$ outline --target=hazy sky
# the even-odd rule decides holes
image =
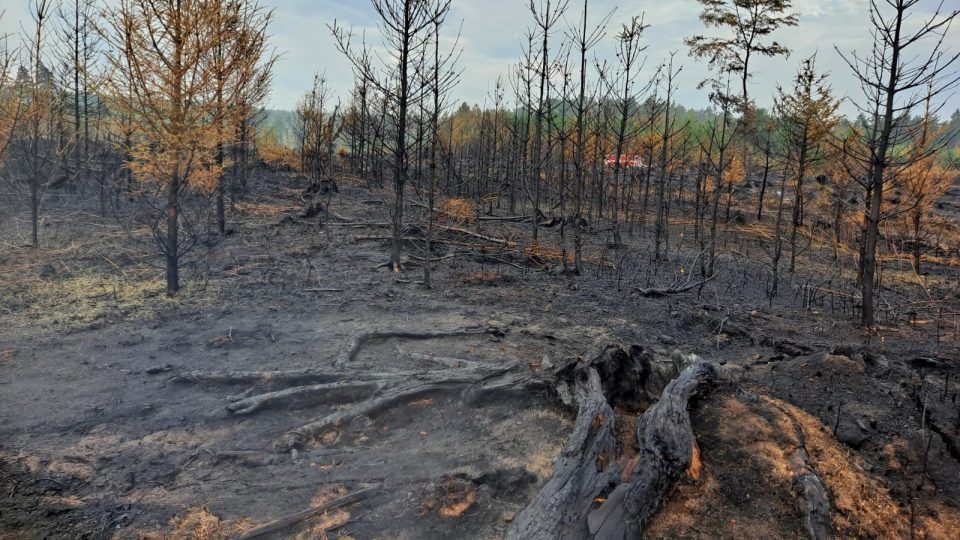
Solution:
[[[379,45],[379,37],[369,0],[261,0],[276,10],[272,28],[273,44],[282,55],[276,66],[275,81],[270,100],[270,107],[290,109],[308,87],[315,71],[325,72],[328,81],[344,95],[353,82],[349,64],[335,49],[327,25],[335,20],[352,27],[358,35],[365,30],[369,42]],[[859,97],[853,78],[834,49],[868,51],[871,43],[867,18],[868,0],[794,0],[794,9],[800,16],[799,27],[779,30],[775,38],[793,51],[789,58],[757,59],[751,62],[752,80],[750,90],[761,106],[768,106],[777,81],[788,86],[800,60],[816,52],[820,69],[829,72],[836,94]],[[461,82],[454,92],[455,100],[483,104],[498,76],[508,73],[510,66],[519,60],[524,33],[532,23],[528,0],[454,0],[446,31],[451,39],[462,25]],[[646,22],[651,25],[646,34],[647,72],[651,71],[672,51],[678,51],[676,61],[684,67],[679,80],[679,102],[689,107],[707,106],[706,92],[696,89],[697,83],[707,75],[705,64],[690,58],[683,43],[684,38],[704,31],[698,19],[699,5],[695,0],[590,0],[591,20],[598,21],[616,7],[605,38],[592,53],[601,58],[613,57],[615,31],[632,16],[645,14]],[[25,15],[27,0],[0,0],[6,13],[0,24],[0,32],[19,31],[17,20]],[[576,23],[582,9],[582,0],[570,0],[565,28]],[[924,12],[930,13],[940,0],[924,0],[910,25],[919,24]],[[960,25],[948,34],[947,45],[951,51],[960,50]],[[952,96],[949,101],[947,115],[960,106],[960,97]],[[844,112],[851,113],[853,108],[845,105]],[[948,0],[944,3],[949,7],[955,0]]]

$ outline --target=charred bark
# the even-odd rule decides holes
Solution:
[[[600,538],[605,539],[637,538],[656,511],[666,491],[689,467],[697,452],[687,406],[702,386],[715,378],[714,364],[698,361],[690,365],[664,389],[659,401],[640,416],[636,430],[641,453],[631,460],[619,459],[621,451],[615,438],[616,422],[610,403],[616,400],[642,398],[651,372],[643,354],[609,354],[609,349],[589,366],[579,369],[575,381],[578,415],[571,438],[556,464],[554,474],[534,500],[520,513],[506,536],[510,539]],[[636,390],[630,395],[617,394],[609,384],[616,379],[599,375],[616,364],[599,361],[605,358],[619,360],[619,374],[634,374],[630,386]],[[607,493],[605,501],[597,508],[595,501]]]

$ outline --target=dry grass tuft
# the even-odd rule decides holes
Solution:
[[[242,534],[254,528],[256,524],[251,520],[246,518],[239,520],[224,520],[211,512],[207,506],[191,509],[174,517],[170,522],[170,531],[150,531],[141,533],[139,540],[226,540]]]
[[[286,201],[260,198],[257,202],[241,203],[236,203],[235,207],[239,213],[255,217],[275,217],[299,211],[299,207]]]
[[[495,272],[480,271],[467,274],[462,279],[463,282],[469,284],[485,285],[492,286],[512,282],[516,279],[511,275]]]
[[[328,531],[346,524],[351,516],[348,511],[341,509],[337,509],[327,512],[313,519],[311,524],[304,530],[291,538],[294,540],[325,540],[329,538]],[[317,507],[331,500],[346,496],[350,491],[344,486],[339,484],[325,487],[316,494],[311,501],[310,506]]]
[[[151,265],[155,260],[123,247],[123,233],[102,231],[95,242],[72,242],[60,248],[18,248],[0,253],[0,319],[4,330],[18,332],[27,329],[54,328],[62,331],[80,327],[95,327],[133,318],[148,318],[186,304],[209,304],[221,295],[220,282],[185,281],[182,295],[172,298],[167,297],[161,271]]]
[[[437,216],[438,221],[447,224],[470,224],[475,222],[476,218],[476,207],[473,202],[463,198],[455,197],[441,201],[439,205]]]
[[[563,262],[563,251],[556,248],[543,245],[537,242],[530,243],[517,249],[529,262],[532,266],[539,267],[546,267]],[[583,255],[582,260],[586,263],[606,268],[613,268],[613,263],[600,256],[595,256]],[[574,262],[574,253],[572,249],[568,249],[566,255],[566,262],[571,266]]]
[[[218,348],[223,347],[229,345],[232,341],[231,336],[227,335],[222,335],[214,337],[208,340],[206,345],[211,348]]]
[[[562,261],[562,252],[558,249],[542,245],[538,242],[533,242],[525,246],[521,249],[521,253],[528,258],[531,263],[536,266],[544,266],[551,262]],[[568,262],[573,261],[568,253]]]

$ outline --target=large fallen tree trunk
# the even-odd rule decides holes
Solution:
[[[687,409],[690,401],[705,383],[711,383],[716,376],[713,364],[697,360],[666,386],[658,402],[640,416],[637,427],[637,438],[641,453],[623,466],[616,440],[608,434],[614,429],[614,419],[605,416],[612,413],[607,400],[610,393],[599,393],[589,381],[596,375],[588,373],[586,382],[578,383],[578,415],[570,442],[555,466],[554,475],[535,498],[517,517],[507,534],[508,539],[597,538],[607,540],[639,537],[643,529],[659,507],[665,492],[690,466],[698,452]],[[593,508],[605,492],[610,492],[599,507]]]
[[[599,540],[618,540],[626,538],[637,538],[659,507],[665,492],[691,465],[694,458],[699,453],[687,409],[691,398],[695,396],[703,383],[713,381],[716,371],[712,364],[699,361],[689,366],[665,388],[659,401],[640,417],[637,427],[637,438],[640,445],[639,464],[627,481],[618,485],[602,505],[591,513],[588,519],[590,532]]]
[[[554,464],[554,474],[530,504],[519,514],[507,537],[512,538],[581,538],[587,533],[583,518],[591,508],[594,500],[610,483],[617,475],[617,467],[611,462],[617,451],[616,428],[616,417],[604,394],[599,375],[596,369],[591,366],[580,371],[575,382],[575,398],[578,404],[578,412],[573,431],[566,446]]]

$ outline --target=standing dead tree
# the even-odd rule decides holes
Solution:
[[[715,271],[717,256],[717,246],[719,207],[724,178],[731,163],[729,149],[742,125],[740,118],[734,117],[734,110],[738,105],[738,98],[730,94],[730,79],[728,71],[725,76],[719,73],[716,78],[705,82],[714,88],[709,97],[712,102],[720,107],[720,113],[713,118],[709,124],[706,144],[701,140],[701,146],[705,151],[709,173],[703,178],[702,187],[703,215],[709,211],[710,216],[709,237],[700,234],[701,249],[706,249],[706,261],[701,261],[701,272],[705,277],[712,276]],[[705,218],[700,217],[701,227]]]
[[[636,79],[646,60],[640,56],[647,47],[640,42],[647,27],[641,16],[632,18],[629,24],[624,24],[617,36],[617,56],[619,65],[617,73],[613,80],[608,81],[608,87],[614,97],[616,120],[615,145],[613,169],[613,179],[610,206],[612,225],[612,243],[614,247],[622,245],[619,219],[621,178],[623,170],[623,157],[635,136],[639,131],[639,119],[633,118],[639,112],[636,104],[640,101],[639,97],[652,87],[652,79],[640,88],[635,88]]]
[[[429,159],[427,179],[427,227],[425,238],[423,273],[424,288],[431,288],[432,245],[434,229],[435,207],[439,182],[438,157],[440,141],[440,117],[446,96],[459,80],[459,74],[455,67],[459,55],[456,46],[447,54],[441,56],[440,47],[440,30],[442,21],[438,20],[434,24],[432,41],[433,47],[433,54],[430,67],[425,74],[425,84],[430,90],[431,103],[428,129],[429,133]]]
[[[883,212],[884,192],[897,170],[916,162],[934,149],[918,153],[903,147],[922,125],[905,119],[911,111],[927,100],[939,102],[960,82],[960,76],[954,68],[960,52],[948,52],[945,47],[945,40],[960,10],[942,11],[942,2],[931,16],[917,24],[905,25],[907,18],[918,11],[919,0],[884,0],[885,8],[878,2],[870,2],[870,12],[873,40],[871,51],[865,55],[839,52],[860,84],[863,94],[854,104],[869,120],[872,127],[864,131],[866,138],[862,147],[868,151],[855,157],[866,164],[868,174],[863,182],[867,194],[863,215],[863,242],[860,268],[862,305],[861,321],[866,327],[875,324],[874,298],[876,283],[878,243],[881,223],[888,217]]]
[[[573,225],[574,231],[574,270],[578,275],[583,269],[582,253],[584,220],[583,214],[587,171],[587,117],[589,104],[587,100],[587,54],[602,39],[607,25],[612,15],[612,11],[590,30],[588,16],[589,0],[584,0],[582,17],[579,29],[572,29],[567,35],[579,57],[579,78],[578,93],[575,109],[576,120],[575,129],[576,133],[574,163],[575,184]]]
[[[535,123],[532,145],[532,162],[529,170],[531,177],[532,193],[533,217],[531,221],[532,240],[537,242],[540,219],[542,215],[541,208],[541,180],[544,175],[545,166],[550,154],[548,143],[547,158],[544,158],[544,131],[549,132],[549,126],[545,124],[551,120],[552,106],[549,96],[553,66],[550,61],[550,34],[568,7],[568,0],[546,0],[538,7],[534,0],[530,0],[529,8],[534,18],[536,29],[535,34],[540,36],[539,65],[535,69],[538,81],[538,96],[535,103],[534,114]]]
[[[427,54],[434,28],[438,24],[442,24],[450,9],[450,0],[372,0],[373,9],[377,15],[384,44],[390,56],[382,58],[383,72],[374,66],[365,46],[359,52],[352,44],[352,33],[334,21],[331,29],[338,48],[352,64],[357,78],[367,81],[385,98],[385,111],[391,118],[394,138],[392,142],[394,202],[392,212],[392,241],[390,264],[395,273],[401,271],[402,235],[404,208],[404,192],[408,177],[408,129],[411,122],[410,112],[425,95],[427,88],[416,83],[423,80],[416,72],[416,66],[422,65],[422,57]]]
[[[60,11],[62,33],[59,55],[66,68],[66,75],[70,78],[69,87],[72,94],[72,106],[70,111],[73,116],[73,170],[68,171],[69,181],[74,184],[87,184],[90,171],[91,149],[90,141],[91,131],[91,120],[97,110],[91,111],[91,100],[96,106],[97,100],[92,90],[98,83],[96,72],[96,60],[98,53],[99,37],[96,31],[98,12],[94,0],[74,0],[66,12]],[[105,183],[106,175],[99,175],[99,180],[97,185],[101,215],[105,215],[108,196],[108,189]]]
[[[675,52],[671,52],[669,59],[661,73],[658,83],[665,85],[663,110],[664,114],[663,122],[660,134],[660,154],[658,162],[657,181],[657,206],[655,228],[655,238],[653,259],[658,262],[666,254],[669,235],[667,212],[667,200],[668,178],[672,170],[673,157],[671,146],[676,138],[684,131],[685,126],[677,128],[676,117],[671,115],[674,104],[673,97],[676,90],[675,78],[682,72],[682,67],[674,68],[674,60]]]

